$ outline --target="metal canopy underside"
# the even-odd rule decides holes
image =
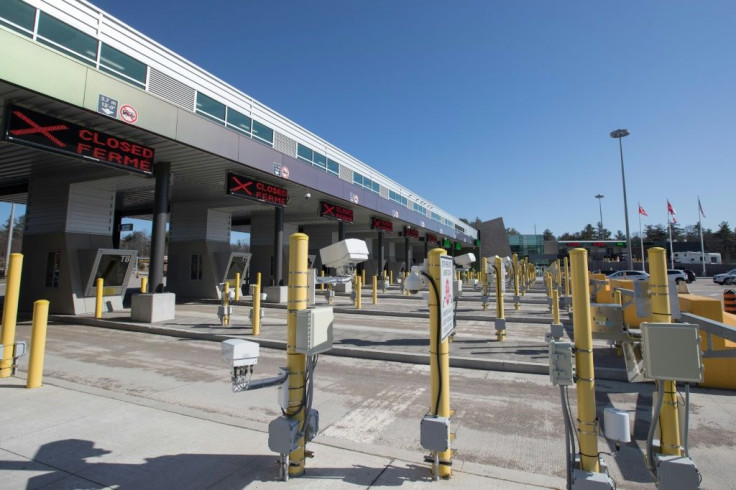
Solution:
[[[354,209],[354,223],[348,227],[349,232],[369,231],[370,217],[382,214],[373,210],[361,207],[321,192],[226,159],[103,116],[77,108],[4,82],[0,80],[0,108],[4,114],[10,104],[17,105],[147,146],[155,150],[155,161],[171,161],[172,177],[170,201],[172,205],[184,202],[203,202],[210,208],[222,209],[232,213],[233,223],[246,224],[254,213],[272,213],[272,205],[226,195],[226,176],[228,172],[235,172],[287,189],[289,198],[284,215],[285,222],[299,224],[326,224],[332,221],[319,216],[319,201],[323,199]],[[148,219],[153,209],[155,179],[91,162],[50,152],[27,147],[0,140],[0,200],[23,204],[27,202],[27,189],[32,176],[53,173],[80,181],[97,181],[101,187],[116,191],[116,209],[120,215]],[[403,225],[411,224],[383,215],[394,222],[395,237]],[[310,199],[304,198],[308,191],[311,195]]]

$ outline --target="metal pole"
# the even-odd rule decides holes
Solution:
[[[41,386],[42,382],[46,339],[49,304],[49,300],[38,300],[34,302],[32,321],[32,332],[28,370],[26,388],[36,388]]]
[[[666,250],[660,247],[649,248],[650,275],[650,288],[652,312],[652,321],[660,323],[671,323],[671,318],[666,259]],[[660,451],[664,454],[681,456],[678,411],[678,403],[676,385],[674,381],[664,381],[664,395],[659,420],[661,435]]]
[[[8,231],[7,246],[5,259],[4,270],[4,274],[6,278],[8,275],[8,270],[12,246],[12,242],[14,227],[14,218],[15,204],[11,202],[11,210],[9,220]]]
[[[575,359],[577,378],[576,390],[577,394],[578,418],[578,433],[580,448],[580,461],[582,470],[596,473],[600,472],[597,441],[597,420],[595,398],[595,390],[590,299],[587,251],[581,248],[577,248],[570,251],[572,279],[573,319],[574,338],[576,351]]]
[[[2,323],[2,332],[0,338],[0,342],[5,346],[3,356],[0,362],[0,378],[10,377],[13,371],[12,367],[14,354],[15,334],[16,328],[20,286],[23,261],[23,254],[15,253],[10,256],[9,266],[6,266],[8,271],[6,283],[6,290],[3,308]]]
[[[103,301],[104,289],[104,278],[97,278],[96,283],[96,290],[95,313],[95,318],[98,319],[102,318]]]
[[[601,240],[604,239],[603,232],[602,209],[602,200],[605,196],[601,194],[598,194],[594,197],[599,200],[599,204],[600,222],[599,237]]]
[[[703,277],[707,276],[706,275],[706,268],[705,255],[704,246],[703,233],[702,222],[700,218],[700,209],[699,212],[699,220],[698,225],[699,223],[700,239],[701,251],[702,273]]]
[[[305,412],[306,400],[304,400],[306,380],[306,354],[296,353],[297,333],[297,312],[307,308],[308,235],[296,233],[290,236],[289,253],[289,265],[287,319],[287,367],[289,375],[289,404],[286,414],[289,418],[298,420],[298,432],[304,435]],[[288,477],[297,477],[305,473],[305,437],[302,435],[297,441],[297,448],[289,454]]]
[[[625,215],[625,224],[627,241],[628,257],[628,269],[633,269],[632,262],[633,258],[629,225],[629,220],[627,200],[623,154],[622,145],[622,136],[618,137],[620,149],[621,167],[622,176],[623,192]]]
[[[434,290],[431,282],[428,301],[430,314],[430,344],[429,355],[430,359],[431,391],[430,411],[434,415],[442,417],[451,417],[450,409],[449,342],[447,338],[440,340],[440,314],[439,309],[441,305],[437,304],[436,294],[441,297],[441,292]],[[428,270],[430,275],[434,280],[434,284],[441,288],[440,256],[448,254],[441,248],[435,248],[430,251],[428,258]],[[450,464],[452,457],[452,450],[448,449],[437,454],[439,465],[438,475],[442,478],[449,478],[452,473]]]
[[[514,306],[515,310],[520,310],[520,296],[519,277],[520,273],[519,268],[518,254],[514,253],[512,257],[513,259],[513,270],[514,292]]]
[[[641,215],[642,214],[638,213],[639,221],[640,241],[641,249],[642,271],[646,271],[645,267],[646,261],[644,253],[644,249],[643,238],[641,223]]]
[[[383,278],[385,277],[384,272],[384,247],[383,240],[384,234],[382,230],[378,230],[378,265],[377,269],[379,272],[379,276]],[[393,279],[392,277],[391,283],[393,283]]]
[[[153,293],[161,293],[164,289],[163,280],[167,216],[169,195],[170,171],[171,166],[170,162],[157,162],[155,166],[155,173],[156,177],[155,188],[152,233],[151,253],[149,273],[149,290]]]
[[[341,221],[339,222],[338,223],[338,241],[341,241],[345,240],[345,223]]]
[[[279,286],[283,285],[283,240],[284,218],[284,209],[280,207],[275,207],[274,224],[274,276],[272,279],[272,286]]]
[[[502,276],[502,261],[501,257],[496,256],[494,266],[496,273],[496,319],[505,319],[503,291],[503,285],[504,279]],[[497,340],[503,342],[505,340],[506,330],[496,330]]]

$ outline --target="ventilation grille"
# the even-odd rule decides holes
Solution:
[[[344,165],[340,165],[339,173],[339,177],[343,180],[352,183],[353,177],[353,171],[346,166]]]
[[[296,151],[297,145],[296,141],[280,133],[275,131],[274,148],[279,151],[292,157],[296,158]]]
[[[387,187],[383,185],[380,186],[379,194],[382,198],[387,199],[389,199],[389,191]]]
[[[149,91],[152,93],[162,97],[167,100],[191,111],[195,108],[195,90],[167,75],[153,68],[150,68],[149,85]]]

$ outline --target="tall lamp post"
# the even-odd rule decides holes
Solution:
[[[603,232],[602,210],[602,206],[601,201],[603,197],[604,199],[604,195],[600,194],[596,194],[595,198],[599,200],[599,211],[600,215],[599,228],[599,237],[602,241],[604,239]]]
[[[627,261],[629,270],[633,269],[632,263],[633,259],[632,252],[631,239],[629,226],[628,211],[625,177],[623,153],[621,139],[629,135],[631,133],[626,129],[618,129],[610,133],[610,137],[619,140],[621,167],[623,190],[626,236],[627,241],[628,259]]]

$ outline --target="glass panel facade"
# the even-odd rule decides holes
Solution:
[[[335,175],[339,175],[339,164],[333,160],[329,159],[327,161],[327,171]]]
[[[251,131],[251,127],[252,121],[250,117],[246,116],[235,110],[227,107],[227,125],[244,133],[250,136]]]
[[[61,49],[64,53],[90,65],[96,65],[98,41],[92,37],[47,14],[40,12],[38,31],[38,41],[55,49]]]
[[[259,122],[254,120],[253,123],[253,132],[252,130],[253,137],[272,146],[273,146],[273,130],[267,126]]]
[[[313,153],[312,150],[305,146],[301,144],[298,144],[297,155],[298,158],[303,160],[311,164],[312,162],[312,157]]]
[[[442,218],[441,217],[438,213],[432,212],[431,213],[431,218],[441,223],[442,222]]]
[[[31,38],[34,27],[36,9],[29,5],[19,0],[2,0],[0,3],[0,24],[25,35]]]
[[[100,50],[100,70],[108,73],[128,82],[131,82],[140,87],[145,88],[146,77],[147,73],[147,66],[114,48],[102,43]]]
[[[413,210],[418,212],[421,214],[426,216],[427,212],[425,207],[417,203],[413,203]]]
[[[326,160],[327,160],[325,156],[317,152],[314,152],[313,159],[314,164],[320,167],[325,168],[326,168]]]
[[[196,112],[205,115],[219,123],[224,125],[225,115],[225,105],[199,92],[197,94]]]

